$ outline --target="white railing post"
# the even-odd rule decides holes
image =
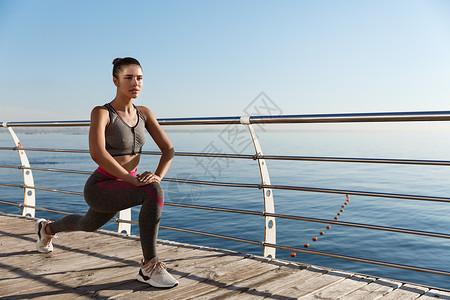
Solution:
[[[20,150],[20,148],[23,148],[21,144],[19,139],[11,127],[8,127],[4,122],[2,127],[7,127],[14,141],[15,145],[18,149],[17,148],[18,153],[21,163],[23,174],[23,180],[25,188],[24,189],[24,199],[23,203],[24,205],[22,215],[25,216],[35,217],[35,209],[27,206],[35,206],[35,190],[31,187],[34,187],[34,182],[33,175],[31,170],[25,168],[30,168],[29,160],[28,159],[25,150]]]
[[[119,220],[118,225],[118,233],[122,233],[124,232],[128,235],[132,234],[131,233],[131,225],[130,223],[120,222]],[[119,219],[122,220],[131,221],[131,208],[129,208],[119,212]]]
[[[260,159],[259,156],[263,155],[262,149],[258,139],[252,126],[250,122],[250,116],[242,116],[240,120],[241,124],[245,125],[248,127],[253,143],[255,149],[256,157],[258,162],[261,178],[262,184],[267,185],[271,185],[268,169],[266,163],[264,159]],[[275,217],[265,216],[265,233],[264,242],[267,243],[276,244],[276,221]],[[272,189],[262,188],[263,193],[264,205],[264,213],[275,213],[274,201]],[[264,246],[263,256],[268,257],[275,258],[276,254],[276,248]]]

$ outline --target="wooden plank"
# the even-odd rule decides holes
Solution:
[[[432,289],[417,299],[422,300],[432,300],[441,299],[450,300],[450,292],[435,290],[437,289]]]
[[[222,293],[221,298],[232,299],[244,299],[255,296],[262,298],[263,297],[268,296],[268,294],[257,290],[258,287],[274,281],[275,280],[286,277],[292,273],[278,266],[268,263],[261,262],[261,266],[265,267],[270,266],[271,268],[265,272],[261,273],[255,276],[251,275],[247,278],[243,280],[241,279],[225,287],[224,290],[225,293]]]
[[[358,289],[368,285],[369,283],[374,281],[374,278],[359,275],[355,275],[350,277],[331,285],[302,297],[299,299],[305,300],[318,299],[316,298],[323,299],[340,299],[346,295]]]
[[[376,281],[372,282],[365,286],[343,297],[342,296],[342,300],[365,300],[378,299],[382,297],[395,289],[396,289],[402,285],[401,283],[389,280],[383,279],[377,279]]]
[[[256,290],[263,293],[270,294],[272,298],[287,296],[282,291],[290,288],[290,287],[298,285],[302,283],[315,277],[319,277],[328,271],[321,270],[314,267],[309,267],[305,269],[297,270],[292,274],[284,278],[278,279],[256,288]]]
[[[383,300],[396,300],[400,299],[405,300],[413,300],[418,298],[422,295],[423,295],[431,289],[429,289],[424,287],[416,286],[409,284],[405,284],[383,297]]]
[[[229,292],[227,288],[239,282],[252,277],[258,276],[263,273],[269,272],[277,266],[267,266],[259,260],[249,257],[233,263],[222,266],[207,275],[207,280],[198,284],[195,297],[188,296],[186,299],[207,299],[219,297],[219,296]],[[203,287],[207,287],[207,289],[203,289]]]
[[[281,291],[277,295],[283,296],[294,297],[299,298],[319,291],[327,287],[335,284],[346,279],[347,278],[352,276],[354,274],[346,272],[336,270],[324,269],[322,270],[328,270],[328,272],[320,276],[311,278],[303,282],[293,285],[289,288]],[[316,267],[314,268],[321,269]]]

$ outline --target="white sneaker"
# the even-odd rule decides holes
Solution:
[[[151,261],[144,265],[144,264],[142,259],[140,270],[137,276],[137,280],[141,282],[147,283],[154,287],[167,288],[173,287],[179,284],[178,282],[172,275],[168,273],[166,265],[162,262],[159,261],[157,257],[154,257]]]
[[[50,235],[46,233],[45,229],[46,225],[50,223],[50,222],[44,219],[38,219],[35,224],[35,231],[37,235],[36,247],[39,252],[44,253],[48,253],[53,251],[52,239],[58,237],[55,235]]]

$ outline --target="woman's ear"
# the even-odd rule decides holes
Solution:
[[[119,85],[119,80],[115,77],[113,77],[113,82],[116,87],[120,86]]]

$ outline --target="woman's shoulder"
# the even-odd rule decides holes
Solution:
[[[104,106],[97,106],[93,108],[91,112],[91,120],[96,119],[109,119],[109,114],[108,109]]]
[[[145,106],[136,106],[141,113],[141,115],[142,113],[145,119],[154,117],[154,115],[152,111],[148,108]]]
[[[150,109],[144,106],[137,106],[143,117],[145,122],[147,125],[152,124],[157,124],[158,122],[155,115],[153,113]]]
[[[92,109],[92,113],[100,113],[100,114],[108,111],[107,107],[104,105],[102,106],[96,106]]]
[[[150,112],[150,109],[145,106],[135,106],[142,112],[146,111],[144,112]]]

